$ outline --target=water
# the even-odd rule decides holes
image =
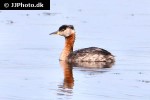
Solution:
[[[149,5],[150,1],[145,0],[143,1],[134,0],[130,1],[125,0],[121,1],[117,0],[91,1],[82,2],[78,0],[75,2],[71,0],[63,1],[60,0],[56,1],[51,1],[51,11],[0,11],[0,83],[0,99],[5,100],[86,100],[126,100],[150,100],[150,66],[150,34],[149,36],[150,28],[150,7]],[[77,34],[74,50],[75,49],[93,46],[104,48],[115,55],[116,61],[113,67],[101,69],[97,68],[69,67],[70,65],[61,64],[58,60],[61,51],[64,45],[64,41],[63,37],[57,36],[49,36],[48,34],[56,30],[63,24],[74,24]]]

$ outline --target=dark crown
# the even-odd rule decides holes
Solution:
[[[65,29],[67,28],[72,28],[70,29],[74,30],[74,26],[72,25],[63,25],[59,27],[59,31],[67,30]]]

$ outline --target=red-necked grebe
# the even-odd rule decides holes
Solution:
[[[65,46],[62,52],[59,60],[71,62],[111,62],[109,63],[115,62],[114,56],[109,52],[108,51],[101,48],[96,47],[92,47],[80,49],[75,51],[73,51],[73,48],[75,40],[75,30],[73,26],[74,25],[62,25],[58,30],[58,31],[52,33],[49,35],[55,34],[59,34],[57,35],[64,36],[65,38]]]

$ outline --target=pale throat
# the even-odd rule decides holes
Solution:
[[[65,38],[65,45],[63,50],[62,51],[60,58],[60,60],[67,61],[68,59],[68,55],[73,52],[73,48],[75,40],[75,33],[72,33],[71,35]]]

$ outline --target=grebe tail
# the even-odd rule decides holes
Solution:
[[[111,53],[104,49],[96,47],[92,47],[80,49],[73,52],[73,48],[75,40],[75,30],[73,26],[74,25],[61,25],[63,26],[59,27],[58,31],[52,33],[49,35],[55,34],[59,34],[57,35],[64,36],[65,38],[65,44],[64,49],[63,49],[61,54],[59,60],[71,62],[106,62],[111,63],[115,62],[115,58],[114,57]]]

